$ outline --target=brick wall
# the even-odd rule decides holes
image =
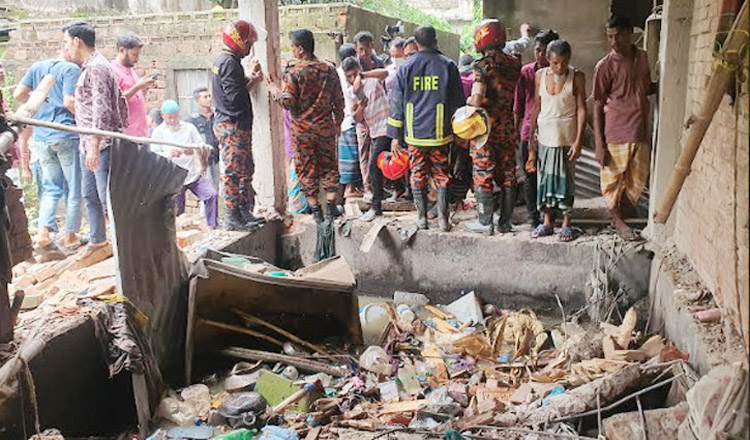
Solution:
[[[745,81],[736,83],[737,95],[735,102],[726,94],[695,159],[691,172],[677,202],[674,238],[681,250],[686,253],[706,284],[713,292],[717,300],[732,317],[735,325],[748,343],[748,298],[750,290],[748,276],[748,213],[749,209],[748,168],[748,91],[746,59],[744,63]],[[691,37],[688,90],[686,110],[688,114],[697,112],[704,98],[713,63],[712,53],[719,21],[721,0],[695,0]]]

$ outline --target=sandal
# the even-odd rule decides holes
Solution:
[[[575,239],[575,236],[573,230],[569,227],[563,227],[558,233],[558,240],[561,242],[569,242]]]
[[[534,230],[531,234],[531,238],[534,239],[547,236],[553,235],[554,231],[553,232],[553,228],[550,228],[543,224],[539,224]]]
[[[82,247],[87,244],[88,244],[88,240],[84,238],[80,238],[78,241],[70,245],[65,245],[63,240],[57,241],[57,246],[68,256],[69,256],[75,253]]]

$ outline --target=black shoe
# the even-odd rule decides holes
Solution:
[[[427,196],[423,189],[413,189],[414,203],[417,211],[417,215],[416,224],[419,229],[428,229],[427,208]]]
[[[438,188],[437,193],[438,197],[436,205],[437,209],[437,214],[439,229],[444,232],[447,232],[451,230],[451,225],[449,221],[448,194],[448,188]]]
[[[480,233],[486,235],[493,235],[494,231],[493,217],[495,197],[491,192],[476,192],[476,203],[478,214],[478,219],[473,222],[465,223],[463,226],[466,231],[476,233]]]

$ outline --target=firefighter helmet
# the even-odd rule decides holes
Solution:
[[[378,167],[382,172],[384,176],[390,180],[394,181],[404,176],[407,172],[409,168],[409,163],[410,163],[408,155],[405,151],[394,152],[384,151],[378,155],[377,162]]]
[[[257,35],[253,26],[245,20],[235,20],[226,24],[223,30],[223,42],[231,49],[236,52],[243,53],[249,52],[249,45],[247,41],[248,39],[257,40]]]
[[[489,118],[487,114],[483,109],[471,106],[465,106],[458,109],[455,113],[452,120],[452,127],[455,135],[462,139],[469,140],[476,139],[476,146],[480,147],[484,145],[488,138],[490,127]]]
[[[488,49],[499,48],[504,47],[507,39],[506,30],[505,26],[498,19],[485,19],[476,27],[474,38],[474,44],[476,51],[483,52]]]

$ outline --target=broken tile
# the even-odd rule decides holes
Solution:
[[[680,425],[687,416],[688,408],[687,404],[682,404],[675,407],[643,411],[646,421],[646,429],[648,434],[648,438],[655,439],[675,439],[678,437],[677,433]],[[641,416],[638,411],[633,412],[617,414],[603,420],[602,424],[605,436],[610,440],[630,440],[643,438],[643,424]]]

